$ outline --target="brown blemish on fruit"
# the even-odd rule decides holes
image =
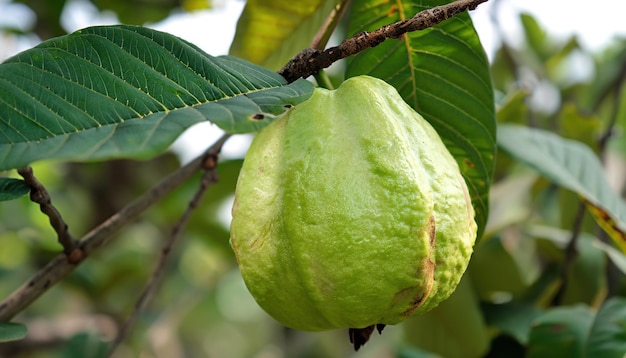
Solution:
[[[428,230],[430,238],[431,254],[433,250],[434,251],[435,247],[436,239],[436,222],[435,217],[431,214],[427,225],[426,228]]]
[[[428,231],[430,248],[426,256],[421,263],[420,274],[421,272],[423,278],[422,289],[422,293],[414,297],[408,309],[402,313],[402,316],[408,317],[412,316],[415,311],[422,306],[425,301],[429,296],[434,284],[435,263],[433,263],[432,256],[434,255],[436,243],[436,221],[433,215],[431,215],[426,226],[421,230]]]

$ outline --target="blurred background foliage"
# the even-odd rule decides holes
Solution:
[[[219,183],[211,187],[189,224],[162,287],[117,357],[502,357],[614,357],[605,345],[626,349],[626,261],[589,214],[579,210],[580,196],[550,182],[503,152],[499,153],[491,196],[491,211],[486,231],[476,248],[469,268],[457,292],[437,309],[399,325],[385,328],[384,334],[373,338],[359,353],[352,353],[346,331],[315,333],[298,332],[281,327],[257,306],[241,281],[228,240],[229,211],[242,158],[229,158],[218,164]],[[589,52],[575,38],[554,38],[528,13],[518,18],[524,31],[524,40],[514,44],[503,41],[492,60],[492,75],[496,92],[498,122],[539,128],[585,143],[602,159],[608,179],[616,193],[624,195],[626,186],[626,80],[626,38],[617,39],[603,51]],[[112,242],[15,319],[27,325],[30,332],[25,340],[0,345],[0,357],[101,357],[135,303],[152,270],[164,241],[198,187],[198,176],[175,191],[122,233]],[[107,218],[181,164],[175,152],[144,162],[122,160],[96,164],[38,163],[33,166],[38,179],[45,184],[73,234],[79,236]],[[6,297],[60,251],[53,232],[36,205],[25,198],[0,204],[0,297]],[[113,11],[122,23],[141,24],[159,21],[176,11],[191,11],[212,6],[209,0],[92,0],[100,11]],[[35,33],[41,40],[66,33],[60,20],[66,0],[14,0],[29,7],[37,18],[29,30],[5,28],[5,34],[24,36]],[[566,249],[576,222],[582,223],[576,246],[577,251],[565,276]],[[561,340],[567,349],[554,350],[554,342]],[[592,342],[608,335],[608,341]],[[588,342],[579,347],[571,342]],[[608,129],[612,135],[604,141]]]

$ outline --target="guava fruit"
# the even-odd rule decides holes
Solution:
[[[315,89],[313,96],[258,133],[247,154],[238,180],[231,227],[231,244],[247,287],[260,306],[280,323],[291,328],[313,331],[346,328],[363,329],[368,337],[376,324],[380,331],[384,325],[396,324],[418,313],[432,309],[453,292],[468,264],[476,235],[474,212],[465,182],[455,161],[432,126],[402,100],[395,88],[374,77],[360,76],[346,80],[337,90]]]

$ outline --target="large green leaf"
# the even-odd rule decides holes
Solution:
[[[527,357],[531,358],[554,357],[579,357],[583,358],[606,357],[622,357],[626,351],[626,299],[617,297],[607,301],[595,315],[588,307],[583,306],[554,308],[536,320],[531,332],[528,346]]]
[[[517,160],[530,166],[549,179],[583,197],[592,214],[600,226],[607,232],[622,251],[626,253],[626,204],[620,196],[612,190],[607,180],[601,163],[593,151],[581,142],[566,139],[544,130],[512,125],[500,125],[498,129],[498,146]]]
[[[573,307],[558,307],[551,310],[536,319],[530,333],[527,354],[527,358],[560,357],[585,357],[583,353],[585,346],[585,342],[593,321],[594,315],[588,307],[581,305]]]
[[[273,0],[247,0],[245,8],[238,22],[236,34],[230,49],[230,54],[264,66],[273,70],[279,70],[295,55],[303,49],[309,47],[314,37],[335,6],[345,0],[303,0],[295,1]]]
[[[228,132],[240,133],[258,130],[292,106],[308,98],[314,86],[303,80],[288,85],[280,75],[233,57],[212,57],[190,43],[168,34],[146,28],[127,26],[89,27],[69,35],[47,41],[0,64],[0,170],[22,166],[36,160],[54,158],[73,160],[91,160],[118,157],[145,158],[161,152],[185,129],[196,123],[209,120]]]
[[[388,40],[376,47],[362,52],[348,59],[346,76],[350,77],[362,74],[367,74],[383,79],[394,86],[409,104],[433,125],[456,160],[468,184],[476,215],[480,235],[484,228],[488,211],[488,192],[493,172],[495,152],[495,115],[493,93],[488,61],[468,14],[460,14],[430,29],[413,32],[399,40]],[[411,17],[425,8],[449,2],[440,0],[424,0],[383,2],[375,0],[354,0],[349,25],[349,34],[376,29],[384,25]]]
[[[597,313],[590,332],[586,352],[586,357],[620,357],[626,354],[626,298],[622,297],[614,297],[606,302]]]

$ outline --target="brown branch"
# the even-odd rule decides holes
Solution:
[[[135,220],[145,211],[162,198],[188,179],[204,165],[205,155],[202,155],[165,178],[143,195],[85,235],[78,243],[78,247],[72,254],[74,260],[68,260],[65,254],[59,255],[37,272],[26,282],[0,303],[0,321],[9,321],[17,314],[26,308],[45,292],[70,273],[92,253],[110,241],[115,233],[127,224]]]
[[[618,120],[619,110],[621,106],[621,98],[623,89],[623,85],[626,79],[626,63],[620,70],[620,72],[617,78],[611,87],[613,94],[613,102],[611,115],[605,130],[601,135],[598,141],[598,147],[602,161],[605,161],[607,143],[614,136],[614,128]],[[599,100],[597,106],[603,101]]]
[[[160,258],[149,281],[135,304],[133,311],[119,331],[117,336],[110,349],[109,356],[113,356],[115,351],[126,338],[132,326],[139,315],[144,309],[153,296],[162,280],[165,272],[170,255],[174,246],[179,239],[189,219],[191,214],[198,206],[202,197],[211,184],[215,183],[218,179],[216,170],[217,164],[217,157],[223,145],[229,137],[229,135],[223,135],[205,154],[203,164],[204,172],[198,189],[185,211],[172,231],[170,236],[162,248]]]
[[[25,182],[30,188],[30,200],[40,205],[41,212],[48,216],[51,225],[57,234],[58,242],[63,246],[63,251],[71,261],[71,253],[75,250],[77,242],[71,235],[68,230],[68,226],[63,219],[61,215],[58,211],[52,204],[51,199],[49,194],[41,182],[38,181],[33,172],[32,168],[29,166],[24,168],[18,169],[18,173],[23,177]]]
[[[488,0],[459,0],[448,4],[421,11],[411,18],[387,25],[371,32],[361,32],[348,39],[344,40],[340,45],[322,51],[309,48],[304,50],[291,59],[279,72],[288,82],[292,82],[301,77],[305,78],[320,71],[338,60],[351,56],[368,48],[376,46],[388,39],[399,39],[406,33],[425,29],[438,24],[462,12],[475,9],[478,5]]]

